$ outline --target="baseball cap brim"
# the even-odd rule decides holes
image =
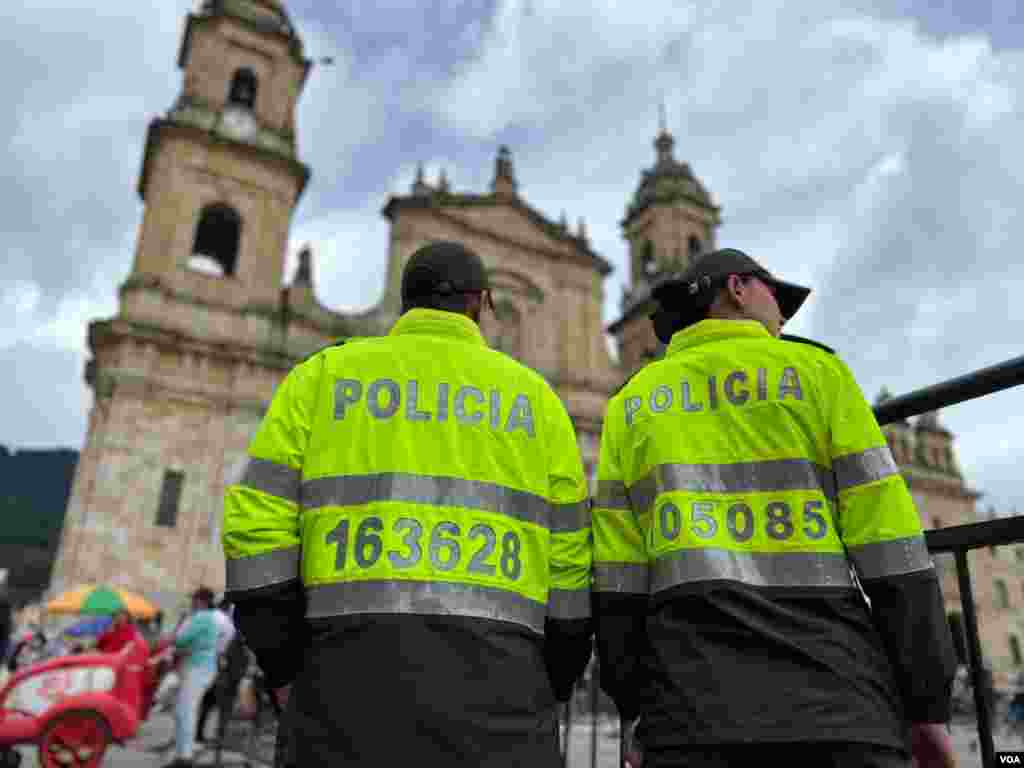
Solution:
[[[761,278],[774,288],[775,296],[781,312],[784,319],[788,320],[792,318],[800,308],[811,292],[810,288],[783,281],[773,278]]]
[[[686,315],[700,312],[710,305],[727,275],[733,273],[744,273],[753,274],[773,287],[781,313],[786,320],[791,319],[801,307],[811,292],[810,288],[778,279],[759,267],[755,269],[724,269],[718,274],[695,278],[689,275],[672,274],[662,279],[652,290],[652,298],[664,305],[673,305],[673,311]],[[687,287],[695,279],[707,280],[706,287],[696,297],[687,292]]]

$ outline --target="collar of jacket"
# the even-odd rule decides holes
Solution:
[[[673,334],[665,354],[669,356],[684,350],[706,343],[736,338],[758,338],[773,339],[772,335],[768,331],[760,322],[751,320],[737,320],[705,319]]]
[[[478,326],[470,317],[457,313],[430,309],[414,308],[400,316],[390,331],[388,335],[401,335],[416,334],[447,337],[482,346],[488,346]]]

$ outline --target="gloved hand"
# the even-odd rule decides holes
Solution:
[[[956,760],[949,734],[946,725],[942,723],[913,723],[911,727],[911,746],[914,765],[918,768],[956,768]]]
[[[638,743],[635,734],[639,722],[639,718],[626,725],[622,735],[623,741],[623,754],[624,764],[623,768],[641,768],[643,761],[642,747]]]
[[[290,684],[274,689],[273,694],[280,708],[284,710],[288,702],[290,694],[291,684]]]

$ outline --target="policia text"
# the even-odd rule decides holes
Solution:
[[[691,387],[691,382],[686,380],[680,382],[677,410],[693,413],[717,409],[723,400],[734,406],[742,406],[754,397],[760,402],[769,399],[769,382],[768,369],[761,367],[752,377],[746,370],[735,370],[726,375],[720,384],[715,376],[709,376],[700,391],[706,395],[706,404]],[[797,370],[791,366],[782,370],[774,394],[776,399],[781,401],[788,397],[803,400],[803,392]],[[663,384],[654,388],[645,401],[652,414],[664,413],[673,408],[677,392],[671,387]],[[640,395],[624,398],[626,425],[631,425],[635,416],[644,408],[645,400]],[[752,393],[751,384],[755,387]]]
[[[376,379],[366,386],[359,379],[338,379],[335,384],[335,420],[344,420],[348,407],[362,402],[365,393],[365,406],[374,418],[389,419],[396,415],[404,402],[404,417],[410,421],[447,421],[451,409],[458,423],[470,425],[482,423],[486,417],[490,429],[511,432],[522,428],[530,438],[535,437],[533,409],[529,398],[524,394],[516,394],[504,420],[501,393],[498,389],[491,389],[487,398],[480,388],[472,386],[459,386],[452,395],[452,386],[446,382],[439,382],[434,393],[421,393],[418,380],[406,381],[404,396],[399,382],[386,378]],[[434,404],[435,411],[421,409],[421,397],[423,406]]]

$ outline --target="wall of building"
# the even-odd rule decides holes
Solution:
[[[977,510],[978,493],[968,487],[960,471],[954,446],[955,436],[943,429],[922,428],[919,420],[886,426],[885,431],[895,458],[907,482],[921,518],[922,527],[927,530],[975,523],[981,519]],[[993,669],[996,685],[1006,689],[1024,665],[1024,548],[1003,547],[970,551],[968,558],[983,658]],[[951,625],[963,624],[963,612],[958,578],[953,555],[942,555],[935,558],[947,615],[954,618]],[[1022,652],[1020,657],[1014,651],[1012,635]],[[966,636],[957,643],[962,651],[966,648]]]

